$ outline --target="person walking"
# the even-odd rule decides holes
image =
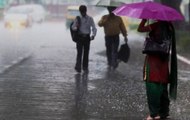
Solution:
[[[97,29],[94,22],[93,18],[91,16],[87,15],[87,7],[84,5],[80,5],[79,10],[81,15],[78,17],[80,17],[80,21],[79,22],[77,18],[75,19],[73,24],[72,27],[73,30],[77,30],[77,29],[79,26],[78,39],[76,42],[77,54],[76,61],[75,70],[80,73],[82,68],[84,70],[82,71],[88,72],[89,59],[90,43],[92,39],[93,41],[96,35]]]
[[[145,82],[146,86],[146,89],[148,106],[150,114],[146,119],[147,120],[156,120],[165,119],[169,117],[169,108],[170,102],[168,88],[168,84],[170,83],[171,84],[172,82],[169,75],[170,75],[171,71],[169,73],[169,52],[166,54],[159,54],[151,52],[153,53],[150,54],[146,53],[143,71],[143,78]],[[151,39],[151,40],[155,40],[160,42],[167,37],[167,38],[171,38],[171,43],[170,47],[172,48],[171,53],[173,57],[171,60],[171,66],[176,66],[172,69],[174,70],[175,67],[175,71],[177,68],[177,64],[178,63],[174,64],[172,63],[176,62],[175,40],[175,35],[174,28],[171,22],[163,21],[159,21],[159,20],[151,24],[145,25],[147,21],[146,19],[143,19],[139,25],[138,28],[138,32],[148,32]],[[167,34],[163,34],[164,31]]]
[[[118,59],[117,61],[118,55],[118,49],[120,40],[119,38],[119,34],[122,33],[124,38],[125,42],[127,42],[127,31],[123,22],[121,18],[122,17],[117,16],[111,12],[117,7],[107,7],[109,14],[102,16],[102,17],[98,23],[99,27],[103,27],[104,28],[105,38],[105,42],[106,50],[107,60],[109,68],[114,69],[116,69],[118,66]]]

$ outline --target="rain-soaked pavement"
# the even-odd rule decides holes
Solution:
[[[0,76],[0,120],[142,120],[148,113],[144,83],[142,80],[142,69],[144,57],[141,53],[142,42],[131,40],[136,38],[133,34],[129,34],[129,44],[131,49],[131,53],[129,61],[127,64],[121,63],[116,71],[108,71],[106,64],[106,59],[104,55],[104,42],[92,41],[90,54],[89,73],[85,73],[77,74],[73,69],[75,62],[76,51],[73,43],[58,40],[55,33],[53,42],[47,42],[34,51],[32,55],[20,63],[11,68]],[[189,93],[190,79],[188,65],[179,62],[179,76],[178,97],[176,101],[171,101],[171,114],[172,120],[190,120],[190,91]],[[34,36],[39,39],[43,36]],[[65,36],[58,36],[62,39]],[[95,38],[100,40],[100,37]],[[44,34],[47,34],[44,30]]]

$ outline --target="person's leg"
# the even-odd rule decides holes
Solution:
[[[114,69],[117,68],[118,64],[118,54],[119,40],[119,34],[118,36],[114,36],[112,42],[112,65]]]
[[[164,84],[163,87],[163,91],[161,97],[161,101],[160,105],[161,103],[160,114],[161,118],[165,118],[169,116],[169,109],[170,101],[168,95],[168,88],[167,84]]]
[[[75,69],[77,72],[81,72],[81,67],[82,53],[82,42],[81,41],[77,41],[76,47],[77,49],[77,53],[76,62]]]
[[[109,66],[111,66],[111,45],[112,41],[111,41],[110,37],[105,37],[105,41],[106,51],[107,61]]]
[[[150,113],[150,116],[153,118],[159,115],[160,107],[160,102],[161,92],[162,86],[159,84],[150,82],[146,82],[146,86],[147,96],[148,105]]]
[[[83,58],[83,69],[84,71],[88,71],[89,58],[90,44],[90,40],[86,39],[88,40],[84,41],[84,47],[83,45],[84,50],[83,53],[84,51]]]

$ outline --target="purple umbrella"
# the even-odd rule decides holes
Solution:
[[[170,7],[154,2],[149,1],[147,2],[141,2],[137,3],[125,4],[119,7],[112,12],[116,14],[116,15],[125,16],[134,17],[132,18],[148,19],[161,20],[168,21],[183,20],[184,18],[181,14],[174,9]]]

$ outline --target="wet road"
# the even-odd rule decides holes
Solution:
[[[74,71],[75,57],[76,56],[75,45],[70,39],[68,31],[64,29],[64,23],[46,23],[39,26],[37,25],[25,31],[20,37],[20,38],[29,40],[25,43],[29,51],[32,51],[32,55],[7,71],[0,76],[0,119],[3,120],[142,120],[148,113],[144,84],[142,80],[142,68],[144,56],[141,53],[142,42],[135,39],[142,39],[141,37],[131,33],[129,35],[129,44],[131,48],[131,56],[127,64],[121,63],[116,71],[108,71],[106,64],[106,59],[104,55],[104,41],[100,29],[97,35],[97,38],[92,42],[91,47],[89,68],[90,72],[88,74],[84,73],[78,74]],[[189,87],[190,81],[188,65],[179,62],[179,93],[177,101],[171,101],[171,112],[172,120],[190,120],[190,96]]]

